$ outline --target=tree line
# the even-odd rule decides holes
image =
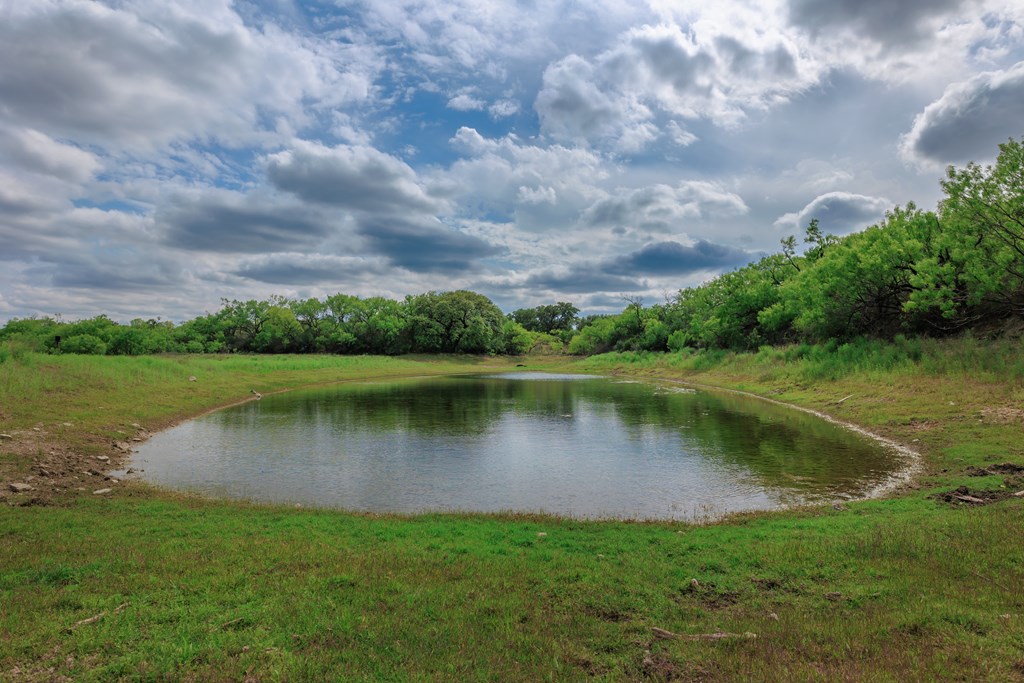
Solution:
[[[574,326],[579,311],[569,302],[518,310],[507,316],[488,298],[473,291],[428,292],[399,301],[383,297],[360,297],[341,293],[321,299],[292,300],[275,295],[265,300],[223,300],[220,310],[178,324],[158,319],[136,319],[123,325],[103,315],[71,323],[49,317],[12,319],[0,331],[0,341],[33,351],[82,354],[139,355],[171,352],[184,353],[315,353],[392,355],[411,353],[521,354],[543,345],[559,349]]]
[[[949,167],[941,184],[944,196],[934,212],[910,204],[892,209],[879,224],[841,238],[826,233],[815,219],[806,227],[801,245],[793,235],[782,240],[780,251],[646,307],[640,298],[627,298],[621,314],[580,318],[579,309],[567,301],[521,309],[506,315],[485,296],[471,291],[429,292],[399,300],[338,294],[322,299],[223,300],[221,309],[177,325],[157,319],[137,319],[124,326],[104,316],[74,322],[42,317],[10,320],[0,331],[0,342],[38,351],[134,355],[167,352],[204,353],[232,352],[374,354],[430,353],[521,354],[539,350],[586,355],[613,350],[679,351],[687,349],[753,350],[765,345],[848,341],[860,337],[890,339],[898,335],[938,336],[1024,319],[1024,145],[1012,139],[1002,145],[995,164]]]

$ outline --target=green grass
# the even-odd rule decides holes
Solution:
[[[55,506],[0,509],[0,680],[341,680],[870,680],[1024,680],[1024,500],[1012,499],[981,507],[952,508],[928,497],[957,485],[997,488],[1003,477],[967,478],[966,466],[1024,461],[1021,349],[968,340],[905,350],[865,346],[842,355],[813,349],[764,350],[757,354],[611,355],[562,364],[572,370],[682,379],[751,391],[833,414],[919,448],[926,468],[916,485],[891,498],[849,504],[847,510],[817,508],[737,516],[716,524],[586,522],[525,515],[378,516],[199,500],[133,484],[107,499],[72,497]],[[60,437],[85,446],[131,420],[155,427],[259,391],[359,377],[461,371],[501,362],[487,359],[233,358],[73,359],[37,356],[0,364],[0,432],[71,420]],[[757,639],[656,639],[653,626],[679,634],[756,633]],[[92,624],[72,625],[105,612]]]

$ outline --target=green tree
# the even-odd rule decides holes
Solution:
[[[500,347],[502,329],[505,318],[499,308],[485,296],[465,290],[444,293],[430,292],[418,296],[408,297],[406,301],[407,317],[407,328],[412,350],[421,352],[466,353],[479,353],[496,352]]]

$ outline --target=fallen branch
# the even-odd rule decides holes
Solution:
[[[988,501],[973,496],[965,495],[954,495],[953,498],[961,501],[970,503],[975,504],[984,504]]]
[[[91,617],[81,620],[66,628],[65,631],[69,633],[78,627],[91,624],[96,622],[108,614],[105,611]],[[123,603],[114,609],[113,613],[116,614],[118,613],[128,606],[128,603]]]
[[[733,638],[746,639],[753,639],[757,638],[757,634],[750,632],[746,632],[741,634],[718,631],[713,633],[705,634],[681,635],[656,627],[652,627],[653,634],[656,638],[663,639],[678,639],[691,641],[710,640],[716,640]]]
[[[838,405],[844,402],[848,399],[854,396],[856,394],[851,394],[835,402],[834,405]]]

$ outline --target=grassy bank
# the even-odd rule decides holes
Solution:
[[[1024,463],[1024,355],[1017,346],[961,342],[789,350],[746,355],[609,355],[565,364],[575,370],[673,378],[745,390],[827,412],[917,448],[924,458],[924,474],[892,498],[824,508],[739,516],[711,526],[652,523],[582,522],[530,516],[433,515],[411,518],[360,515],[196,500],[129,483],[101,497],[72,485],[21,508],[31,494],[9,494],[0,514],[0,680],[563,680],[1024,680],[1024,499],[1009,497],[990,504],[944,503],[931,496],[961,486],[1010,492],[1024,487],[1012,474],[972,476],[991,464]],[[110,442],[260,392],[355,377],[463,371],[499,361],[359,358],[29,358],[0,365],[0,430],[16,438],[0,442],[0,473],[32,477],[33,461],[110,453]]]

